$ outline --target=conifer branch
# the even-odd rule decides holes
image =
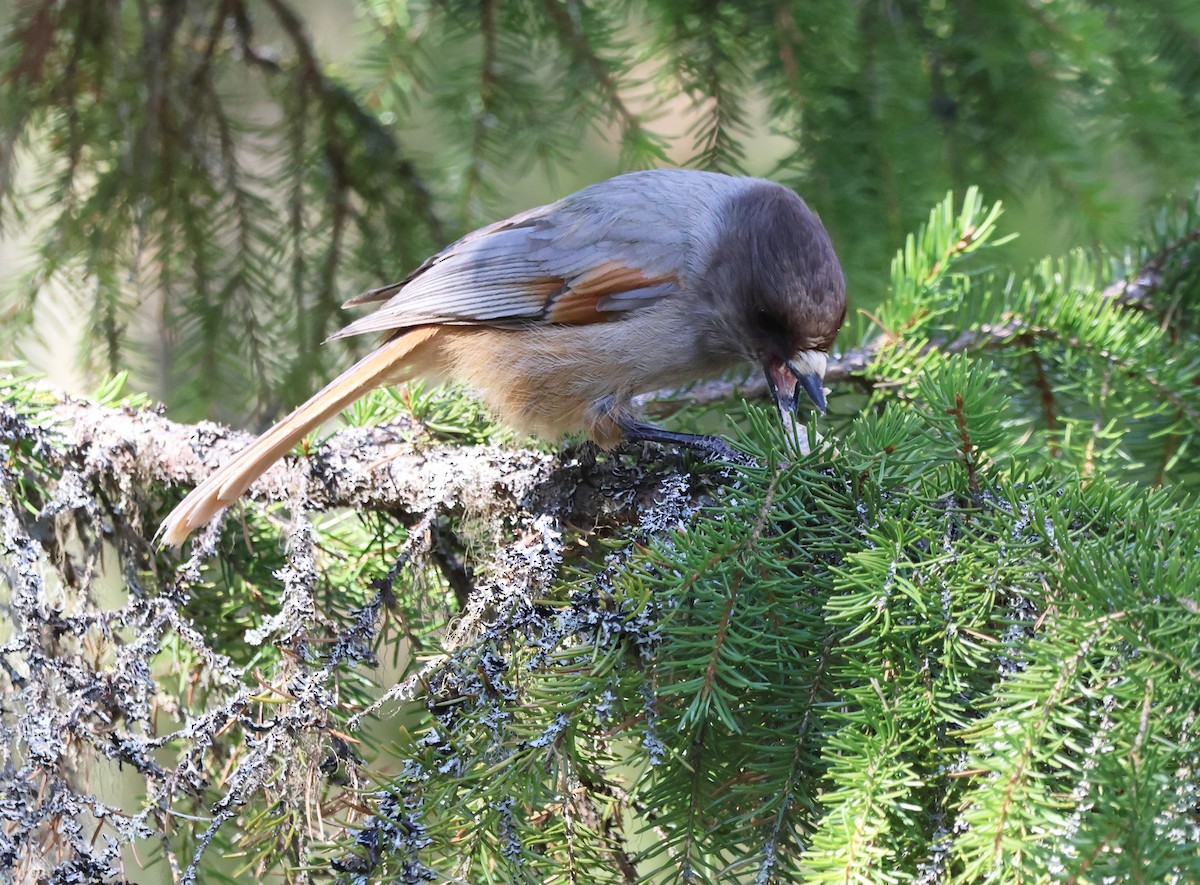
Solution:
[[[578,60],[591,74],[596,88],[612,113],[619,121],[626,139],[641,132],[643,127],[641,118],[631,110],[626,101],[620,84],[610,63],[595,51],[584,32],[576,22],[564,4],[558,0],[541,0],[541,5],[553,24],[569,54]]]
[[[1057,458],[1058,452],[1058,444],[1056,440],[1056,432],[1058,428],[1057,411],[1054,392],[1049,380],[1044,363],[1034,347],[1029,352],[1029,358],[1034,370],[1034,384],[1039,396],[1042,407],[1044,421],[1046,429],[1049,433],[1049,443],[1051,454]]]

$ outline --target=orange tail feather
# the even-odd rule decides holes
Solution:
[[[206,524],[222,509],[237,500],[247,488],[309,432],[376,387],[397,381],[401,368],[413,349],[428,340],[436,331],[436,327],[423,327],[398,336],[384,343],[349,368],[202,482],[169,514],[158,530],[158,536],[164,545],[178,546],[196,529]]]

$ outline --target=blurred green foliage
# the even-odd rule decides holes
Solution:
[[[1173,190],[1187,192],[1200,171],[1200,8],[1190,0],[931,2],[751,2],[522,0],[364,1],[337,11],[278,0],[185,0],[157,3],[22,0],[0,14],[0,230],[21,233],[39,253],[24,273],[0,271],[0,314],[9,347],[43,309],[83,329],[83,357],[96,376],[130,370],[136,385],[171,404],[175,415],[262,423],[305,395],[361,341],[322,348],[324,338],[345,322],[339,302],[367,286],[398,279],[434,250],[474,226],[627,168],[668,163],[768,175],[795,187],[823,215],[847,268],[854,306],[871,309],[885,291],[887,256],[945,190],[976,185],[1008,206],[1012,224],[1027,240],[996,260],[1018,263],[1076,243],[1113,245],[1132,238],[1149,206]],[[305,24],[306,11],[321,22],[315,36]]]

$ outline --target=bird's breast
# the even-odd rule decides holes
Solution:
[[[709,334],[678,304],[665,304],[634,311],[612,322],[575,325],[537,324],[515,329],[480,327],[443,327],[439,336],[437,356],[425,374],[457,381],[476,391],[502,420],[520,430],[552,438],[587,428],[599,402],[624,403],[639,393],[685,384],[720,372],[740,362],[740,357],[714,345]]]

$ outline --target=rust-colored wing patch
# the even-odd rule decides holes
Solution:
[[[566,282],[560,277],[552,276],[530,280],[521,285],[522,291],[541,299],[549,306],[556,301],[558,296],[566,290]]]
[[[553,323],[574,324],[582,324],[605,321],[616,317],[611,313],[605,313],[598,310],[598,298],[593,295],[585,293],[582,294],[572,289],[568,289],[547,308],[546,321]]]
[[[676,282],[673,275],[649,276],[639,269],[614,261],[608,261],[586,271],[569,282],[566,289],[549,304],[545,317],[549,323],[580,324],[606,321],[617,318],[622,312],[620,308],[604,307],[601,303],[607,298],[624,293],[657,288]]]
[[[650,277],[641,270],[613,260],[602,263],[569,281],[570,289],[581,296],[591,296],[599,299],[605,296],[657,285],[674,280],[673,275]]]

